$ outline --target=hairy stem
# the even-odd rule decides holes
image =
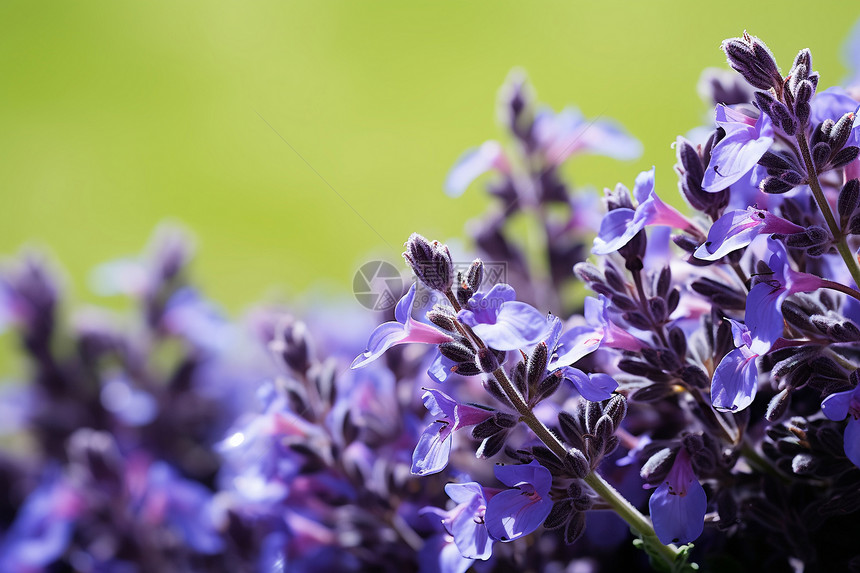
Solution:
[[[824,216],[834,241],[836,248],[846,265],[856,285],[860,286],[860,268],[855,260],[847,243],[846,238],[839,226],[828,203],[820,184],[817,170],[812,159],[805,132],[799,130],[797,134],[797,142],[809,176],[809,184],[816,202],[819,208]]]
[[[660,555],[667,565],[671,567],[679,554],[679,550],[673,545],[663,545],[657,537],[649,518],[642,514],[621,494],[616,490],[602,477],[596,471],[592,471],[583,479],[621,518],[625,520],[634,532],[642,537],[644,543]],[[492,373],[503,390],[520,415],[521,419],[561,461],[567,456],[568,450],[558,437],[537,418],[507,375],[503,368],[499,367]]]

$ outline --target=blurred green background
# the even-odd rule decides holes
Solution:
[[[323,290],[349,292],[356,268],[376,255],[396,261],[402,241],[414,230],[436,238],[461,237],[464,221],[482,211],[488,199],[477,187],[455,200],[440,191],[447,170],[463,150],[500,135],[494,118],[496,92],[512,66],[522,66],[528,72],[541,100],[556,108],[575,103],[589,118],[599,114],[618,119],[645,144],[645,156],[631,164],[590,157],[577,158],[567,167],[576,182],[601,187],[632,181],[637,172],[656,164],[660,193],[668,198],[676,197],[671,141],[701,122],[708,110],[696,94],[696,82],[704,66],[725,66],[719,41],[747,30],[768,42],[785,69],[799,48],[811,47],[824,88],[844,78],[839,48],[860,12],[856,4],[833,1],[771,5],[748,2],[387,2],[108,2],[7,1],[0,4],[0,253],[10,255],[25,243],[47,246],[66,268],[77,300],[92,300],[85,280],[94,264],[140,251],[157,222],[177,220],[192,230],[200,247],[195,271],[209,294],[234,310],[273,291],[291,298],[320,283]],[[314,169],[353,207],[339,199]]]

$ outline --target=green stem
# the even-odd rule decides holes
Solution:
[[[860,286],[860,268],[855,260],[847,243],[846,238],[836,221],[819,182],[818,173],[811,156],[806,136],[804,131],[799,130],[797,136],[797,142],[809,176],[809,184],[817,204],[825,218],[838,252],[843,259],[856,285]]]
[[[658,538],[649,519],[640,512],[602,477],[596,471],[592,471],[583,480],[639,535],[647,546],[653,549],[653,553],[659,554],[671,569],[680,551],[673,545],[663,545]],[[567,447],[535,416],[522,396],[510,380],[503,368],[499,367],[493,373],[506,395],[520,415],[521,419],[560,460],[564,460],[568,453]]]
[[[625,520],[634,532],[640,536],[646,545],[656,550],[663,560],[671,569],[679,553],[678,549],[673,545],[663,545],[657,537],[650,520],[639,512],[632,504],[601,476],[594,471],[583,479],[603,500],[607,502],[620,517]]]

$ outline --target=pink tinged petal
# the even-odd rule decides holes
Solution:
[[[480,337],[491,347],[498,350],[513,350],[534,344],[542,339],[546,333],[548,328],[545,316],[534,308],[523,302],[514,301],[503,303],[496,318],[496,324],[477,324],[472,327],[475,333]]]
[[[707,499],[704,490],[699,482],[694,479],[686,486],[686,493],[682,495],[672,492],[668,483],[664,483],[655,490],[649,501],[649,510],[655,532],[663,544],[684,544],[692,542],[700,536],[703,530],[705,514],[707,510]]]
[[[714,407],[721,410],[734,411],[742,410],[751,404],[757,391],[758,373],[755,360],[758,356],[744,346],[733,350],[724,357],[714,372],[711,389],[711,399]]]
[[[603,339],[600,346],[623,350],[637,351],[643,348],[644,344],[636,337],[613,323],[610,322],[605,328]]]
[[[761,344],[769,348],[783,335],[784,327],[784,321],[781,308],[782,304],[789,293],[783,288],[773,285],[768,282],[760,282],[753,287],[747,297],[745,316],[745,322],[754,343]]]
[[[380,324],[371,334],[368,344],[367,350],[356,358],[351,365],[351,369],[361,368],[374,361],[382,355],[388,349],[408,336],[406,327],[402,324],[395,321]]]
[[[596,402],[609,399],[614,391],[618,387],[618,383],[610,376],[606,374],[587,374],[576,368],[567,367],[563,369],[565,379],[570,380],[582,397],[587,400]]]
[[[487,141],[479,147],[468,150],[461,155],[447,176],[444,186],[445,192],[452,197],[457,197],[463,194],[473,181],[483,174],[494,169],[504,172],[508,171],[508,164],[501,146],[497,141]]]
[[[860,467],[860,420],[852,418],[847,423],[844,433],[844,450],[847,457],[855,466]]]
[[[455,409],[454,422],[453,430],[478,424],[493,416],[495,412],[465,404],[458,404]]]
[[[552,508],[553,504],[551,500],[539,497],[535,498],[534,494],[517,489],[510,489],[499,493],[488,502],[485,518],[488,531],[492,537],[504,542],[512,541],[532,532],[542,525]]]
[[[406,327],[407,335],[402,339],[394,343],[396,344],[409,343],[418,343],[439,344],[451,341],[451,337],[433,327],[410,318],[407,323]]]
[[[850,390],[832,394],[825,399],[822,403],[822,411],[827,418],[834,421],[842,420],[848,416],[852,400],[858,392],[857,388]]]
[[[803,232],[804,228],[787,220],[782,218],[767,211],[757,210],[751,207],[748,210],[748,211],[757,213],[759,218],[763,216],[764,222],[760,232],[770,234],[776,233],[789,234]]]
[[[644,221],[640,220],[634,223],[635,211],[628,208],[619,208],[608,212],[601,221],[600,228],[593,244],[592,254],[599,255],[605,255],[613,253],[628,243],[644,226]]]
[[[637,211],[642,210],[645,221],[645,226],[664,225],[681,230],[686,229],[692,226],[690,220],[674,208],[664,203],[656,194],[654,194],[644,203],[642,203]]]
[[[440,472],[446,467],[448,463],[452,445],[450,424],[446,422],[435,422],[426,428],[420,437],[413,453],[411,474],[422,476]]]
[[[739,180],[753,169],[759,160],[774,142],[774,132],[770,118],[763,112],[757,121],[725,106],[717,106],[717,124],[726,129],[726,137],[713,148],[711,158],[703,179],[703,190],[711,192],[721,191]]]

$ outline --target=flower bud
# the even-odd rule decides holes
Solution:
[[[447,246],[435,241],[431,242],[417,233],[413,233],[405,244],[407,250],[402,254],[418,279],[429,288],[442,292],[450,289],[455,275],[451,256]]]
[[[725,40],[721,47],[726,54],[729,65],[744,77],[753,86],[761,90],[778,89],[782,82],[782,78],[775,60],[767,46],[757,38],[744,32],[743,38],[733,38]]]

